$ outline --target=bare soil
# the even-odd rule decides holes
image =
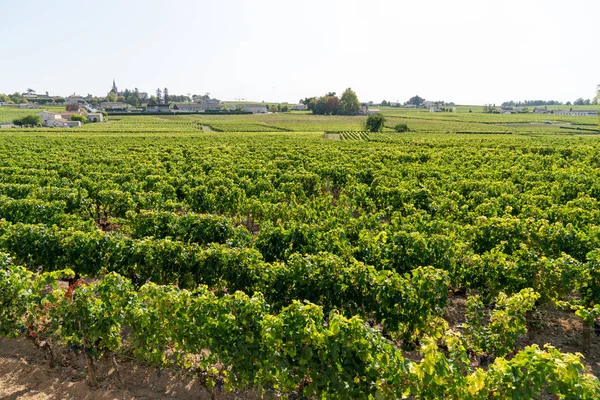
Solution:
[[[114,369],[108,360],[99,362],[96,368],[100,387],[94,388],[89,385],[86,375],[85,363],[82,354],[78,355],[65,349],[56,350],[57,367],[50,369],[41,351],[28,341],[21,339],[0,339],[0,400],[19,399],[19,400],[80,399],[100,400],[117,399],[257,399],[257,394],[250,391],[239,393],[224,393],[217,390],[210,392],[199,383],[198,379],[190,375],[178,376],[173,371],[158,371],[154,368],[147,367],[121,359],[119,367],[121,375],[125,383],[125,387],[120,387]]]
[[[582,361],[588,372],[600,377],[600,337],[592,332],[590,351],[584,351],[581,344],[582,340],[583,325],[581,319],[571,312],[558,310],[551,306],[541,306],[536,314],[536,323],[533,330],[521,338],[517,343],[516,351],[536,343],[541,349],[546,344],[550,344],[564,353],[580,353],[585,357]],[[466,298],[461,296],[454,296],[449,299],[449,303],[445,311],[444,317],[452,329],[460,330],[460,325],[465,324]]]
[[[85,362],[83,356],[63,348],[54,348],[57,367],[50,369],[42,351],[38,350],[31,342],[23,339],[0,339],[0,400],[22,399],[26,400],[67,399],[88,399],[92,400],[125,399],[258,399],[258,394],[251,390],[235,393],[224,393],[218,390],[210,391],[201,385],[198,378],[190,374],[179,375],[173,371],[159,371],[121,357],[119,361],[120,372],[125,384],[122,388],[109,359],[102,360],[96,365],[99,384],[99,388],[90,387],[86,374]],[[549,343],[564,352],[585,354],[583,362],[588,372],[600,377],[600,337],[592,333],[592,345],[589,352],[584,353],[581,346],[582,332],[582,324],[579,318],[572,313],[558,310],[551,307],[542,307],[537,316],[536,326],[532,335],[526,335],[518,341],[518,349],[533,344],[543,345]],[[460,326],[465,322],[466,298],[459,296],[452,296],[444,316],[452,328],[460,330]],[[416,352],[405,352],[405,357],[418,362],[421,356]]]

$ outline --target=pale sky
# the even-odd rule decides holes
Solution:
[[[58,95],[79,94],[105,95],[110,89],[114,77],[120,90],[136,87],[151,94],[167,86],[171,94],[210,93],[221,100],[286,101],[292,103],[305,97],[322,95],[332,90],[340,94],[348,86],[356,91],[361,101],[405,101],[417,94],[429,100],[453,101],[459,104],[499,103],[503,101],[533,99],[572,101],[579,97],[593,98],[600,76],[600,0],[426,0],[310,0],[296,1],[274,0],[161,0],[44,1],[32,0],[0,0],[0,93],[24,92],[27,88]]]

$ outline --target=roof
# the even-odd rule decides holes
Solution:
[[[189,103],[181,103],[173,105],[178,108],[203,108],[201,109],[206,108],[207,104]]]
[[[130,106],[126,103],[120,102],[102,102],[101,105],[101,107],[108,108],[121,108]]]

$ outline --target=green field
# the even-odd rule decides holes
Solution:
[[[600,315],[600,134],[596,118],[543,115],[502,115],[464,112],[435,114],[424,111],[381,108],[388,119],[383,133],[364,133],[366,117],[316,116],[301,113],[254,115],[121,116],[75,129],[2,129],[0,137],[0,336],[33,338],[54,347],[71,346],[91,364],[112,356],[201,378],[209,390],[256,390],[267,397],[484,399],[495,398],[600,398],[600,340],[592,333]],[[392,127],[405,122],[412,131],[397,134]],[[15,115],[0,106],[0,122]],[[324,132],[341,132],[338,140],[325,140]]]

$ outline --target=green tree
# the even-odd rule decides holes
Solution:
[[[418,107],[422,105],[425,101],[425,99],[417,95],[413,97],[408,100],[407,104],[414,105]]]
[[[367,118],[366,125],[366,129],[371,132],[381,132],[383,129],[385,122],[385,117],[381,114],[373,114],[375,115],[371,115]]]
[[[163,92],[164,102],[166,104],[168,104],[169,100],[169,93],[168,88],[165,87]]]
[[[0,94],[0,102],[7,103],[10,101],[11,101],[9,97],[8,96],[4,94]]]
[[[344,92],[341,97],[339,104],[339,110],[341,114],[350,115],[356,115],[360,112],[361,106],[357,96],[355,92],[351,88],[347,88]]]
[[[127,103],[135,107],[139,106],[140,101],[139,98],[134,95],[130,95],[126,100]]]
[[[21,101],[22,97],[20,93],[16,92],[9,96],[9,97],[11,101],[17,104],[19,104]]]
[[[40,116],[38,115],[28,115],[23,118],[24,125],[34,127],[43,125],[42,124],[42,120]]]
[[[117,95],[113,92],[109,92],[106,97],[106,100],[109,102],[116,102],[117,100]]]
[[[78,121],[84,124],[88,122],[88,120],[85,116],[76,114],[73,114],[71,117],[71,121]]]
[[[40,126],[42,125],[42,121],[40,116],[36,115],[29,115],[24,117],[15,119],[13,120],[13,124],[17,126],[26,126],[35,127]]]

